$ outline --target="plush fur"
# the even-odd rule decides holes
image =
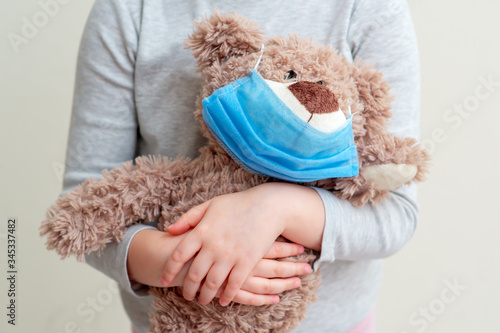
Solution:
[[[128,225],[158,219],[158,229],[163,230],[189,209],[219,195],[241,191],[274,179],[249,173],[242,168],[222,149],[203,122],[201,101],[219,88],[247,74],[259,59],[261,44],[265,43],[264,53],[258,69],[265,79],[281,82],[289,82],[287,72],[292,70],[298,75],[294,80],[320,83],[337,97],[332,103],[343,110],[351,109],[354,114],[353,129],[358,152],[361,172],[358,176],[338,179],[326,179],[307,184],[331,190],[339,197],[359,206],[368,202],[375,204],[390,193],[386,184],[377,186],[377,174],[383,176],[400,169],[402,182],[396,186],[413,181],[422,181],[427,170],[428,153],[412,138],[396,138],[387,131],[387,120],[391,117],[389,87],[382,74],[367,64],[357,61],[353,64],[345,60],[330,46],[317,45],[310,40],[293,35],[288,37],[278,36],[267,38],[256,24],[236,14],[220,14],[215,12],[212,16],[196,23],[194,32],[185,43],[197,59],[198,68],[205,81],[196,104],[195,117],[200,121],[202,134],[208,138],[208,144],[200,150],[200,156],[194,160],[153,157],[139,157],[103,174],[100,179],[89,179],[58,200],[49,210],[40,228],[41,235],[47,237],[47,248],[56,250],[63,258],[75,254],[79,260],[84,260],[84,254],[101,250],[110,242],[121,242]],[[319,286],[319,272],[301,277],[302,284],[300,288],[281,293],[281,303],[259,307],[234,304],[224,308],[214,301],[207,305],[183,299],[180,288],[150,288],[150,293],[155,296],[154,306],[157,312],[150,314],[151,332],[287,332],[296,327],[305,316],[306,306],[316,300],[314,292]],[[307,91],[315,86],[309,83],[295,92],[309,101],[307,108],[324,107],[307,96]],[[313,262],[315,256],[310,250],[303,255],[287,259]],[[388,165],[371,172],[362,172],[371,166]],[[409,165],[415,172],[406,178]]]

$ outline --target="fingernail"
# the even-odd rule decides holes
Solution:
[[[304,248],[305,247],[301,246],[299,248],[299,254],[303,253],[304,252]]]
[[[304,270],[306,274],[311,273],[312,271],[312,269],[310,265],[306,264],[305,263],[305,268]]]
[[[169,282],[165,279],[162,277],[161,279],[161,283],[163,286],[167,286],[171,283]]]
[[[226,306],[230,303],[226,300],[220,300],[220,303],[222,306]]]
[[[272,304],[276,304],[279,303],[279,296],[274,296],[272,300]]]
[[[301,280],[300,279],[296,279],[294,283],[294,287],[300,287],[301,283]]]

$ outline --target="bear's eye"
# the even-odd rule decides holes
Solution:
[[[295,79],[297,76],[297,75],[293,70],[289,70],[289,71],[285,73],[284,77],[284,81],[285,80]]]
[[[316,83],[322,85],[324,85],[323,81],[319,80],[321,81],[317,81]]]

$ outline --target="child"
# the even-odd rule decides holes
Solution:
[[[223,12],[235,11],[263,26],[267,35],[298,34],[324,44],[331,44],[350,60],[358,56],[375,64],[386,75],[396,97],[393,107],[392,132],[397,135],[418,137],[419,89],[419,71],[416,41],[407,5],[403,0],[380,2],[373,0],[291,1],[189,0],[185,1],[115,0],[96,0],[85,29],[79,55],[73,109],[67,154],[63,194],[90,177],[99,177],[103,168],[110,169],[139,155],[158,154],[173,157],[180,155],[194,158],[204,142],[192,113],[201,82],[195,71],[194,59],[181,43],[192,30],[192,22],[216,8]],[[268,258],[278,257],[274,240],[278,234],[301,236],[293,241],[321,252],[322,283],[318,302],[310,306],[307,317],[294,332],[374,332],[373,312],[381,276],[381,259],[398,251],[411,238],[417,223],[416,188],[412,186],[398,190],[384,203],[356,208],[327,191],[288,184],[266,184],[247,191],[216,198],[198,207],[165,234],[148,225],[135,225],[128,228],[125,239],[119,244],[109,244],[99,258],[94,252],[86,256],[87,262],[118,282],[125,309],[137,331],[146,332],[149,326],[147,313],[152,311],[151,297],[147,295],[147,284],[161,286],[161,275],[169,284],[181,267],[190,278],[174,282],[183,285],[185,298],[192,299],[200,286],[200,302],[209,302],[229,274],[228,284],[219,295],[222,305],[231,300],[257,305],[276,301],[274,294],[293,287],[294,276],[308,272],[303,264],[288,267],[270,292],[263,291],[262,284],[271,274],[252,270],[255,265],[277,264]],[[198,250],[189,273],[183,264]],[[235,222],[245,225],[258,224],[254,229],[243,230],[235,226]],[[283,250],[289,254],[299,252],[300,246],[292,245]],[[225,241],[222,253],[209,240]],[[272,211],[264,204],[270,200],[275,203]],[[187,226],[198,224],[194,229],[185,233]],[[207,275],[208,285],[199,283]],[[241,242],[241,232],[245,232],[246,240]],[[214,264],[212,270],[205,262]],[[264,267],[266,272],[275,270]],[[228,254],[228,248],[236,251]]]

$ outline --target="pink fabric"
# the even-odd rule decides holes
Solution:
[[[359,324],[346,332],[344,333],[374,333],[375,331],[375,309],[373,309],[367,317]]]
[[[355,327],[351,329],[344,333],[374,333],[375,331],[375,309],[373,309],[367,317],[359,324]],[[132,325],[132,333],[139,333],[141,332],[137,331]]]

